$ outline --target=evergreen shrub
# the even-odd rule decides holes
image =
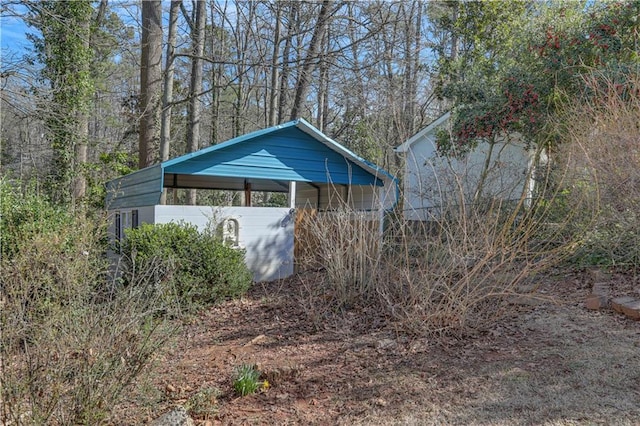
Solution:
[[[185,223],[169,223],[165,224],[144,224],[135,229],[127,230],[122,249],[126,269],[154,262],[160,262],[170,269],[166,274],[162,291],[177,296],[182,304],[187,306],[212,304],[225,298],[237,297],[246,292],[252,283],[252,275],[244,263],[244,251],[225,246],[221,239],[211,231],[199,232],[195,226]]]

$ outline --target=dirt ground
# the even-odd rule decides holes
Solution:
[[[587,311],[583,303],[590,283],[573,275],[545,280],[538,293],[543,299],[527,300],[514,305],[513,313],[488,330],[470,339],[437,341],[398,334],[389,325],[376,328],[355,316],[339,316],[317,328],[308,319],[298,302],[298,278],[266,284],[257,284],[243,300],[228,302],[206,311],[185,328],[170,350],[154,363],[141,382],[141,390],[135,404],[119,410],[118,424],[142,424],[176,405],[188,406],[198,424],[219,425],[596,425],[640,425],[640,323],[609,311]],[[232,388],[233,369],[244,363],[256,364],[272,387],[247,397],[237,397]]]

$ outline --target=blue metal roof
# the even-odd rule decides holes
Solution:
[[[165,173],[186,174],[206,176],[240,177],[247,178],[324,183],[383,186],[384,182],[380,179],[389,177],[388,173],[367,162],[325,136],[303,120],[297,120],[288,123],[238,137],[224,143],[213,146],[161,163]]]
[[[164,185],[164,175],[184,175],[204,177],[219,177],[227,179],[259,179],[275,181],[293,181],[315,183],[329,183],[345,185],[363,185],[384,186],[397,185],[396,179],[384,170],[368,162],[326,136],[304,120],[298,119],[290,122],[247,134],[213,146],[166,161],[110,182],[106,186],[113,191],[107,201],[112,209],[135,203],[138,197],[144,195],[146,200],[158,201]],[[144,183],[143,195],[139,186]],[[152,175],[153,182],[148,181]]]

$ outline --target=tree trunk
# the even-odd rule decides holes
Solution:
[[[278,123],[280,123],[284,120],[286,103],[287,97],[289,73],[290,65],[289,65],[291,46],[292,48],[294,29],[297,21],[298,5],[296,1],[294,1],[289,4],[290,6],[288,19],[287,34],[285,41],[282,58],[282,70],[280,80],[278,108]]]
[[[413,2],[410,12],[405,18],[407,27],[406,36],[406,61],[407,69],[405,77],[405,86],[406,90],[405,97],[405,109],[404,113],[405,119],[405,134],[402,135],[402,141],[415,133],[414,125],[416,116],[418,70],[420,65],[419,57],[421,37],[422,4],[419,0]]]
[[[327,31],[326,28],[323,32],[322,41],[321,45],[322,45],[323,52],[320,56],[319,60],[320,64],[318,88],[317,107],[317,112],[316,123],[320,131],[325,131],[326,121],[327,123],[328,103],[328,97],[329,85],[328,78],[329,74],[326,53],[328,50],[327,42],[328,40]]]
[[[78,139],[75,148],[75,168],[73,180],[73,196],[74,204],[85,197],[86,193],[86,179],[84,166],[87,162],[88,154],[89,120],[86,112],[80,112],[78,115]]]
[[[474,193],[472,201],[474,205],[478,203],[481,199],[483,195],[485,183],[487,178],[490,171],[493,160],[493,154],[494,148],[497,142],[495,136],[490,140],[486,140],[489,145],[489,150],[485,158],[483,165]]]
[[[219,58],[222,57],[222,46],[223,42],[217,32],[218,27],[215,24],[215,12],[216,8],[214,2],[211,2],[210,8],[211,32],[211,52],[213,63],[211,67],[211,78],[210,83],[212,86],[212,98],[211,113],[212,117],[210,139],[211,145],[219,143],[219,125],[220,121],[219,114],[220,108],[221,78],[224,70],[222,62]]]
[[[144,168],[154,163],[154,152],[159,142],[159,126],[160,94],[162,86],[162,44],[163,40],[162,27],[162,16],[161,1],[157,0],[142,1],[142,35],[141,46],[140,91],[139,152],[139,168]]]
[[[169,159],[171,127],[171,121],[173,94],[174,72],[174,59],[177,31],[178,13],[182,0],[171,1],[169,20],[168,36],[166,52],[164,86],[162,104],[162,115],[160,141],[160,160],[165,161]]]
[[[75,163],[72,186],[73,187],[72,196],[74,204],[85,197],[86,193],[86,178],[84,166],[87,162],[88,152],[89,124],[89,117],[87,109],[81,109],[77,111],[77,139],[75,149]],[[91,27],[89,18],[79,23],[83,39],[83,49],[88,52],[91,48],[90,43],[90,39]],[[84,69],[79,71],[89,74],[90,63],[86,61]]]
[[[298,118],[301,107],[308,90],[310,82],[310,74],[315,63],[315,59],[324,31],[326,27],[325,22],[327,19],[331,2],[330,0],[323,0],[318,16],[315,28],[304,60],[298,76],[293,104],[290,116],[290,120],[294,120]]]
[[[459,45],[459,40],[458,36],[457,31],[453,31],[451,39],[451,44],[450,59],[454,61],[458,58]],[[451,7],[452,7],[452,21],[454,24],[458,20],[458,16],[459,8],[458,2],[453,2]]]
[[[276,9],[276,19],[274,33],[270,79],[271,77],[270,86],[270,90],[268,112],[268,126],[271,127],[276,125],[277,102],[278,98],[278,92],[277,88],[278,84],[278,63],[280,39],[281,25],[280,21],[281,17],[281,3],[276,2],[274,6]]]
[[[357,38],[355,24],[355,17],[358,12],[353,9],[355,5],[349,2],[349,18],[347,31],[351,45],[351,55],[353,63],[353,74],[352,78],[351,89],[356,95],[349,99],[348,110],[348,116],[350,120],[364,120],[366,107],[365,86],[364,80],[362,75],[360,57],[365,55],[358,49],[359,45],[356,42]]]
[[[205,0],[196,0],[196,9],[194,29],[192,34],[193,48],[190,87],[189,116],[189,121],[187,133],[187,152],[194,152],[199,149],[200,137],[201,112],[200,95],[202,91],[203,71],[203,62],[202,58],[204,53],[205,30],[207,19]],[[188,190],[188,197],[187,204],[192,205],[197,205],[197,194],[195,189]]]
[[[178,14],[182,0],[171,1],[169,20],[168,36],[165,63],[165,72],[162,105],[161,131],[160,138],[160,161],[164,161],[169,160],[171,129],[171,118],[172,110],[171,103],[173,99],[174,67],[174,58],[176,39]],[[164,189],[161,197],[160,204],[166,204],[167,194],[167,189]]]

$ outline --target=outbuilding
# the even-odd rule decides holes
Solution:
[[[473,148],[459,155],[443,155],[438,151],[437,140],[439,131],[450,132],[451,120],[451,113],[447,112],[394,149],[404,159],[403,188],[403,218],[412,221],[426,221],[438,218],[443,210],[461,203],[468,204],[489,199],[505,201],[530,200],[533,194],[534,184],[533,171],[535,152],[528,147],[522,135],[515,133],[498,137],[491,141],[479,140]]]
[[[348,206],[379,221],[381,230],[384,212],[396,206],[398,195],[397,180],[383,169],[365,160],[325,135],[302,118],[290,122],[244,135],[146,168],[108,182],[107,187],[106,207],[110,217],[110,233],[115,240],[124,238],[124,230],[145,223],[155,224],[182,221],[196,225],[200,229],[214,227],[228,244],[245,250],[246,262],[256,281],[268,281],[290,276],[294,271],[296,212],[302,209],[311,210],[320,214],[339,207]],[[164,189],[198,189],[236,191],[243,195],[241,205],[190,205],[160,204]],[[285,205],[277,207],[252,206],[252,195],[256,192],[281,193],[288,195]]]

